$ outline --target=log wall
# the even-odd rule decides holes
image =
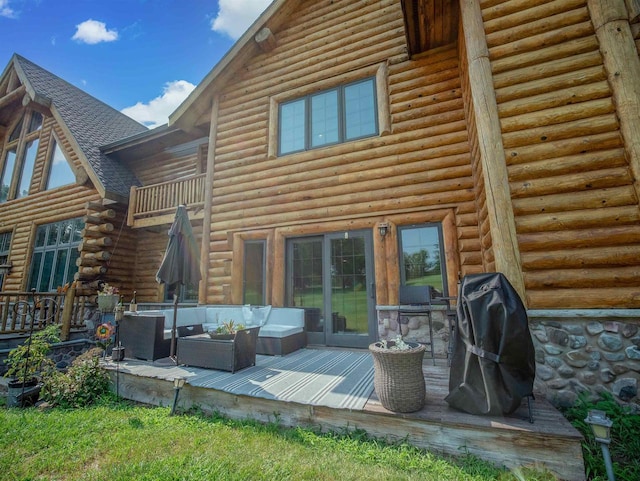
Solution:
[[[602,57],[585,0],[543,1],[530,2],[531,7],[523,11],[519,0],[500,2],[485,0],[481,4],[497,98],[529,308],[561,308],[640,307],[640,212],[631,174]]]
[[[220,93],[215,153],[208,280],[205,303],[239,302],[231,296],[232,284],[239,281],[231,273],[242,271],[231,267],[233,259],[233,234],[241,231],[276,230],[275,240],[290,236],[352,229],[356,225],[374,229],[377,222],[391,222],[393,229],[400,224],[442,220],[453,210],[455,217],[449,247],[455,249],[447,265],[454,290],[458,275],[480,271],[482,263],[472,174],[456,44],[438,49],[411,61],[407,57],[400,2],[391,1],[327,1],[303,1],[283,29],[275,32],[276,46],[269,54],[262,53],[248,60],[230,85]],[[341,78],[358,78],[358,70],[386,74],[391,129],[388,133],[372,138],[280,157],[270,156],[270,97],[290,98],[341,84]],[[378,286],[378,300],[395,301],[399,274],[397,257],[389,255],[383,242],[375,244],[376,272],[387,272],[387,285]],[[276,244],[274,254],[273,303],[282,302],[284,260]],[[397,241],[394,236],[386,246]]]

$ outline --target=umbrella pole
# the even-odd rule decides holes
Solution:
[[[177,321],[178,299],[180,291],[180,284],[178,283],[175,290],[174,295],[174,308],[172,329],[172,333],[170,353],[170,357],[177,365],[176,346],[176,337]]]

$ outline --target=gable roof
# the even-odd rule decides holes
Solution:
[[[89,176],[103,197],[120,200],[127,199],[132,185],[140,185],[139,181],[127,166],[101,152],[99,147],[149,130],[146,127],[60,78],[19,55],[14,54],[11,61],[22,84],[26,86],[27,95],[35,102],[46,105],[77,147],[80,158],[84,157]]]

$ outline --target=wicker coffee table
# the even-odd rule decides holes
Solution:
[[[256,359],[256,343],[260,327],[255,327],[248,329],[240,330],[230,338],[211,338],[208,333],[178,338],[177,345],[178,362],[190,366],[234,372],[247,367],[255,365]]]

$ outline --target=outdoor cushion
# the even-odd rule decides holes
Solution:
[[[303,327],[297,326],[275,325],[268,324],[261,327],[259,333],[259,337],[272,337],[281,338],[285,337],[302,332],[303,332]]]

